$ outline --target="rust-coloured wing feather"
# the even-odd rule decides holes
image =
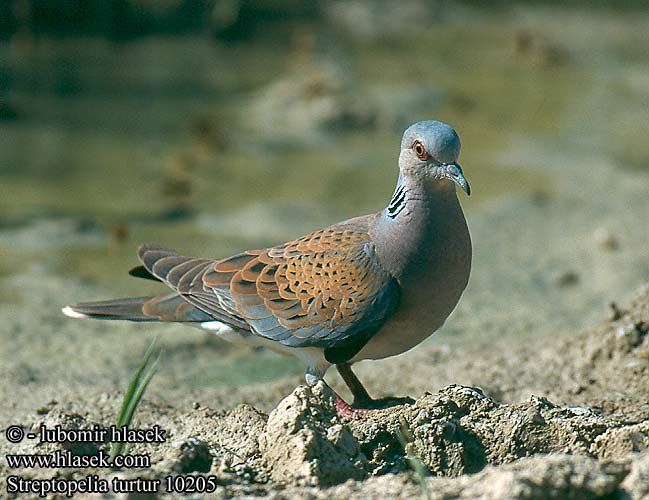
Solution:
[[[332,349],[352,344],[361,345],[379,330],[398,304],[400,290],[396,280],[380,265],[368,232],[373,215],[343,222],[276,247],[262,250],[252,250],[218,261],[183,257],[168,248],[148,245],[140,247],[139,256],[146,270],[179,293],[182,298],[205,313],[236,328],[245,329],[288,346],[300,347],[315,346]]]
[[[353,337],[359,335],[369,337],[374,334],[391,314],[399,298],[399,285],[380,265],[368,233],[368,225],[371,220],[369,216],[350,220],[310,234],[291,242],[265,250],[249,251],[218,262],[203,275],[204,286],[218,294],[229,295],[236,307],[236,311],[259,335],[296,347],[316,346],[329,347],[343,344]]]
[[[146,270],[174,290],[186,301],[207,314],[214,319],[244,330],[250,330],[248,323],[236,313],[236,308],[229,297],[216,294],[212,291],[204,288],[202,278],[215,264],[215,260],[185,257],[177,254],[174,250],[156,245],[142,245],[138,251],[138,255]]]

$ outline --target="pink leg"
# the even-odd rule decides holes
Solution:
[[[353,418],[361,417],[379,409],[384,409],[392,406],[415,403],[411,398],[398,398],[390,397],[377,400],[370,397],[360,381],[352,371],[349,364],[344,363],[336,365],[337,370],[349,388],[354,398],[351,406],[336,393],[336,409],[338,415]]]
[[[334,391],[336,398],[336,412],[339,417],[356,418],[363,416],[371,412],[376,411],[376,409],[366,408],[355,408],[349,404],[343,399]]]

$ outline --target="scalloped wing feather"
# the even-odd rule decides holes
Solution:
[[[316,346],[327,347],[340,344],[360,333],[368,338],[378,330],[392,312],[399,298],[399,290],[395,280],[380,265],[368,232],[371,216],[351,220],[310,234],[291,242],[270,249],[246,252],[218,262],[203,277],[204,286],[216,293],[228,291],[237,308],[237,312],[260,335],[295,347]]]
[[[156,245],[142,245],[138,251],[138,255],[145,268],[153,275],[178,293],[182,299],[215,319],[239,329],[250,330],[250,325],[237,314],[236,305],[228,294],[218,294],[204,288],[202,280],[205,273],[211,269],[216,261],[209,259],[190,258],[178,255],[174,250]]]
[[[391,315],[399,300],[399,287],[396,281],[379,263],[369,233],[369,226],[374,216],[366,216],[347,221],[266,250],[252,250],[218,261],[183,257],[164,247],[144,246],[139,250],[140,260],[153,275],[178,292],[188,302],[208,314],[237,328],[252,330],[259,335],[293,347],[317,346],[327,348],[342,346],[349,342],[371,337]]]

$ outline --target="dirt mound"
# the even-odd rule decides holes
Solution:
[[[435,394],[427,394],[413,404],[375,412],[362,418],[340,420],[335,414],[332,394],[323,386],[316,386],[313,391],[304,387],[298,388],[271,413],[266,430],[260,440],[273,446],[262,446],[261,451],[274,479],[285,483],[332,484],[346,480],[409,470],[405,456],[417,457],[433,476],[457,476],[480,471],[488,464],[499,465],[530,455],[556,452],[595,456],[596,449],[591,449],[593,442],[616,425],[582,408],[561,408],[542,398],[515,405],[499,405],[477,389],[452,385]],[[634,430],[645,448],[649,447],[649,427]]]
[[[473,364],[486,381],[485,390],[465,385],[449,385],[435,393],[426,393],[410,405],[392,407],[355,418],[341,418],[336,414],[334,394],[323,382],[312,388],[299,385],[268,414],[249,405],[239,405],[227,412],[195,404],[179,408],[149,396],[140,411],[144,424],[158,424],[167,431],[167,442],[134,446],[131,452],[151,455],[151,468],[108,472],[104,469],[68,469],[60,471],[61,477],[78,478],[94,473],[106,476],[163,478],[169,474],[208,473],[217,477],[219,498],[266,495],[272,498],[411,498],[417,496],[436,498],[597,498],[610,495],[615,498],[645,498],[649,492],[649,383],[649,287],[644,287],[626,310],[613,306],[611,317],[588,333],[550,343],[546,341],[466,353],[452,360],[456,367]],[[82,402],[69,397],[42,405],[21,424],[37,433],[42,425],[78,429],[110,426],[121,402],[117,394],[102,394]],[[14,451],[24,453],[54,453],[58,448],[77,454],[94,453],[105,447],[105,443],[91,443],[79,449],[69,443],[44,445],[25,441]],[[528,388],[549,388],[521,402],[502,402],[513,398],[515,384]],[[19,470],[23,477],[45,477],[53,471]],[[488,373],[480,364],[494,368]]]
[[[178,424],[167,442],[148,449],[155,463],[149,471],[121,471],[120,478],[146,476],[160,479],[171,473],[208,473],[216,475],[224,497],[273,491],[282,486],[284,498],[311,496],[315,498],[379,497],[388,493],[395,483],[405,485],[394,498],[406,498],[422,487],[435,492],[432,498],[466,497],[482,491],[485,498],[540,498],[544,495],[591,498],[607,495],[623,487],[641,493],[649,454],[649,422],[627,425],[601,417],[586,408],[557,406],[541,396],[514,405],[498,404],[474,387],[448,386],[438,393],[424,395],[413,404],[381,410],[359,418],[340,418],[336,415],[334,393],[321,383],[312,388],[299,386],[267,416],[246,404],[224,413],[204,408],[178,416]],[[75,428],[90,426],[91,422],[81,415],[52,410],[41,422],[48,426],[69,423]],[[412,471],[412,461],[422,464],[428,478],[417,477]],[[85,470],[68,472],[69,477],[89,473]]]

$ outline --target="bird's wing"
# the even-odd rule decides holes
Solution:
[[[362,217],[341,223],[273,248],[246,252],[218,262],[203,277],[204,286],[218,294],[228,294],[236,306],[237,313],[261,336],[295,347],[317,346],[326,348],[345,344],[358,334],[368,338],[376,332],[392,312],[399,298],[398,285],[392,276],[382,268],[376,256],[374,246],[368,233],[369,217]]]
[[[227,295],[217,294],[204,288],[202,279],[205,274],[212,269],[216,262],[215,260],[181,256],[172,249],[156,245],[147,244],[140,247],[138,251],[138,255],[145,269],[154,277],[158,279],[177,292],[182,298],[214,319],[244,330],[250,330],[248,323],[237,314],[235,306]],[[132,269],[131,273],[135,275],[143,275],[143,273],[134,274]]]
[[[252,250],[218,261],[185,258],[160,247],[142,247],[140,257],[145,267],[154,275],[179,292],[189,302],[220,320],[224,318],[244,323],[258,335],[295,347],[317,346],[330,349],[358,343],[362,346],[383,324],[392,313],[399,299],[399,287],[395,279],[383,269],[376,256],[374,246],[368,233],[371,216],[349,220],[276,247],[260,250]]]

